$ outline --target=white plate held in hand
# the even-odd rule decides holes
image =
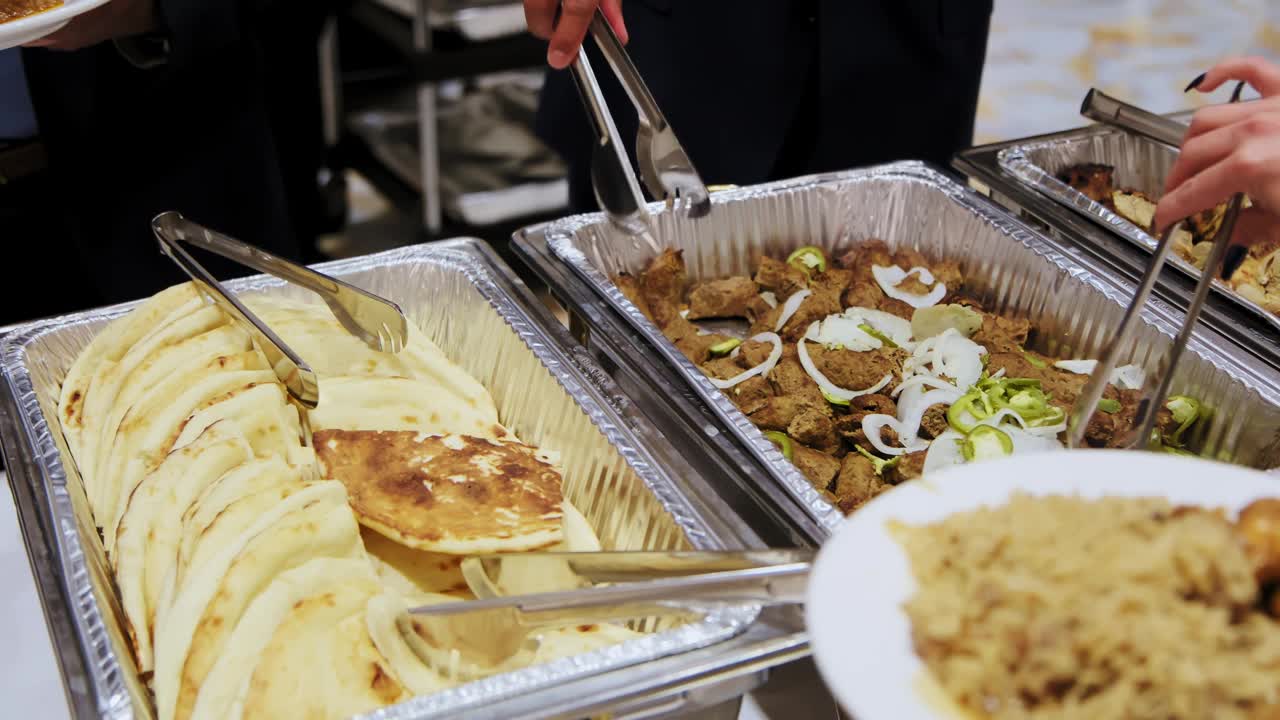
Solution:
[[[867,504],[844,523],[818,554],[809,585],[806,613],[812,648],[820,673],[841,704],[859,720],[901,720],[964,717],[930,678],[912,646],[909,619],[901,607],[917,589],[906,553],[889,532],[890,521],[913,525],[933,523],[958,512],[1003,505],[1015,490],[1034,495],[1075,495],[1087,498],[1114,497],[1165,497],[1172,503],[1239,510],[1258,498],[1280,497],[1280,482],[1273,476],[1235,466],[1184,457],[1132,451],[1077,451],[1023,456],[957,467],[922,480],[905,483]]]
[[[44,37],[64,27],[72,18],[104,4],[110,0],[65,0],[63,5],[38,13],[0,24],[0,50],[16,47]]]

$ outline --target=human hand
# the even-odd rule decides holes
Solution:
[[[555,69],[564,69],[575,59],[597,8],[601,10],[619,38],[625,44],[629,40],[622,13],[622,0],[524,0],[526,22],[531,33],[540,38],[549,40],[548,64]]]
[[[77,50],[106,41],[144,34],[157,28],[155,0],[110,0],[109,2],[73,18],[61,29],[47,36],[28,43],[26,47],[39,47],[57,50]]]
[[[1170,173],[1155,215],[1155,229],[1160,230],[1197,212],[1217,206],[1239,191],[1247,194],[1253,207],[1241,214],[1233,240],[1248,244],[1268,241],[1280,236],[1280,67],[1260,58],[1234,58],[1222,62],[1193,83],[1192,88],[1209,93],[1231,80],[1246,81],[1261,94],[1262,100],[1209,107],[1197,112],[1183,141],[1181,153]]]

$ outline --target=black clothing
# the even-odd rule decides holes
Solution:
[[[707,184],[752,184],[820,171],[838,170],[903,159],[922,159],[945,165],[954,152],[970,145],[993,0],[626,0],[624,9],[630,40],[628,51]],[[549,73],[538,118],[538,134],[565,158],[570,167],[571,202],[577,212],[596,209],[589,174],[591,132],[568,71]],[[590,41],[587,46],[620,132],[629,144],[637,129],[634,109]]]
[[[277,151],[263,91],[263,72],[252,4],[233,0],[157,0],[170,50],[167,63],[145,70],[132,65],[111,42],[71,53],[28,48],[24,54],[31,93],[49,162],[49,179],[57,197],[49,205],[55,222],[39,235],[5,233],[9,252],[30,243],[57,243],[63,256],[77,256],[91,273],[85,281],[101,303],[141,298],[186,278],[160,253],[149,226],[150,218],[164,210],[178,210],[189,218],[289,258],[300,255],[290,226]],[[219,279],[246,274],[240,267],[201,253],[198,257]]]

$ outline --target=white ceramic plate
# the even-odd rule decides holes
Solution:
[[[958,512],[1003,504],[1015,489],[1036,495],[1071,494],[1092,498],[1107,496],[1162,496],[1174,503],[1218,507],[1236,511],[1260,497],[1280,497],[1280,484],[1274,476],[1229,465],[1184,457],[1128,451],[1077,451],[1014,457],[1004,460],[955,467],[925,480],[907,483],[873,500],[848,520],[823,547],[816,560],[809,587],[806,614],[813,652],[822,676],[841,704],[859,720],[899,720],[964,717],[930,678],[911,645],[909,620],[901,608],[917,588],[905,553],[889,533],[887,524],[891,519],[914,525],[934,522]]]
[[[64,0],[64,5],[43,12],[0,24],[0,50],[22,45],[46,36],[62,28],[74,17],[102,5],[110,0]]]

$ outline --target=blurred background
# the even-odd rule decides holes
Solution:
[[[524,21],[519,5],[429,2],[430,50],[414,59],[414,30],[425,26],[418,0],[357,0],[336,22],[336,38],[329,37],[338,92],[334,98],[336,159],[332,209],[342,214],[341,230],[318,237],[318,251],[329,257],[349,256],[428,238],[465,234],[485,237],[501,247],[512,229],[557,214],[567,195],[558,160],[529,131],[542,73],[543,47],[520,34]],[[1265,0],[996,0],[974,142],[980,144],[1080,126],[1079,101],[1091,85],[1156,111],[1174,111],[1225,98],[1182,93],[1187,83],[1223,56],[1246,53],[1280,58],[1280,2]]]

